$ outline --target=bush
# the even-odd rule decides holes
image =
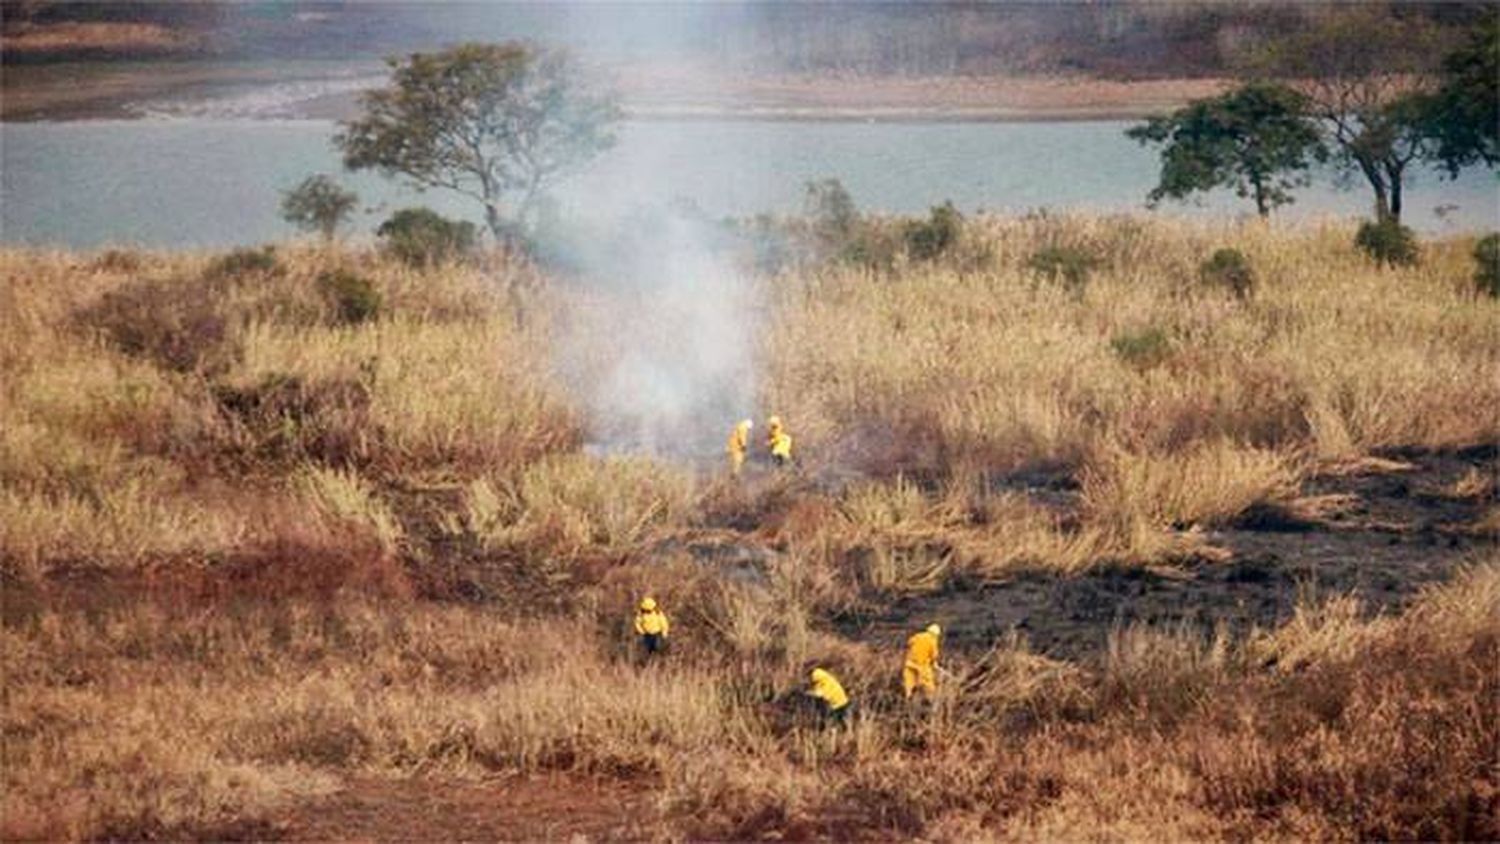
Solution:
[[[1237,298],[1246,299],[1251,293],[1255,285],[1255,276],[1247,258],[1239,250],[1231,248],[1220,248],[1209,259],[1201,264],[1199,270],[1200,280],[1207,286],[1223,287],[1229,289]]]
[[[472,251],[476,237],[476,228],[472,223],[447,219],[427,208],[410,208],[397,211],[377,229],[377,234],[384,242],[385,250],[409,266],[431,266],[463,257]]]
[[[246,463],[315,461],[331,465],[357,465],[370,449],[370,386],[358,377],[333,377],[313,379],[298,375],[272,373],[251,384],[214,386],[213,393],[226,418],[233,422],[227,429],[226,451],[242,458]]]
[[[1363,222],[1356,233],[1355,245],[1381,266],[1411,266],[1417,263],[1419,255],[1418,245],[1413,231],[1389,216],[1378,220]]]
[[[1111,349],[1124,362],[1139,369],[1147,369],[1155,367],[1164,361],[1171,351],[1170,339],[1162,329],[1153,327],[1144,330],[1116,335],[1110,342]]]
[[[1085,247],[1055,244],[1043,248],[1032,255],[1027,264],[1033,270],[1053,280],[1063,279],[1069,287],[1077,289],[1085,285],[1091,272],[1100,266],[1102,262],[1094,253]]]
[[[1478,241],[1472,253],[1477,265],[1474,277],[1475,283],[1479,291],[1493,297],[1500,297],[1500,234],[1491,234]]]
[[[232,280],[254,275],[268,276],[281,274],[282,270],[274,254],[274,246],[265,246],[258,248],[238,248],[213,260],[205,271],[205,276],[211,280]]]
[[[143,264],[140,255],[133,251],[117,249],[108,249],[98,255],[90,265],[91,269],[102,272],[129,273],[138,271]]]
[[[804,197],[804,211],[815,237],[827,254],[836,253],[851,240],[860,221],[858,211],[849,193],[838,179],[829,178],[806,182]]]
[[[904,232],[904,238],[909,256],[914,260],[925,261],[938,259],[957,244],[962,233],[963,217],[950,200],[930,209],[929,219],[909,222]]]
[[[320,290],[326,299],[336,308],[340,321],[349,324],[358,324],[378,317],[382,304],[382,297],[369,279],[344,270],[335,270],[319,274],[317,281]]]
[[[146,358],[167,369],[184,372],[202,368],[219,369],[232,362],[237,353],[230,340],[227,320],[216,304],[220,297],[209,294],[185,295],[185,284],[148,280],[133,283],[105,294],[97,303],[78,313],[76,320],[82,327],[100,332],[114,346],[128,355]]]

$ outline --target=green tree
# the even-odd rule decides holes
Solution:
[[[1445,57],[1440,85],[1428,102],[1426,118],[1435,143],[1432,157],[1454,177],[1464,167],[1480,163],[1492,166],[1500,164],[1500,14],[1492,10],[1471,33],[1468,42]]]
[[[363,116],[345,123],[335,140],[350,170],[372,168],[389,176],[403,177],[420,189],[445,187],[481,202],[487,224],[497,238],[508,239],[529,229],[531,215],[549,184],[612,145],[619,109],[613,97],[593,89],[564,52],[518,43],[492,45],[468,43],[436,53],[414,53],[405,60],[391,59],[391,84],[362,96]],[[501,203],[509,196],[515,197],[509,214]]]
[[[357,205],[358,198],[355,193],[345,190],[333,179],[326,175],[318,174],[306,178],[293,189],[283,192],[281,208],[283,218],[304,231],[317,231],[327,240],[332,240],[338,228],[348,217]]]
[[[1253,198],[1259,215],[1267,217],[1273,208],[1292,202],[1290,189],[1308,184],[1307,171],[1313,161],[1327,158],[1316,123],[1307,113],[1307,98],[1283,85],[1252,83],[1217,97],[1197,101],[1170,115],[1153,118],[1126,131],[1127,136],[1141,143],[1162,145],[1162,167],[1159,184],[1147,196],[1153,206],[1165,198],[1181,199],[1193,193],[1231,186],[1239,196]]]
[[[1442,33],[1423,17],[1395,15],[1377,6],[1357,6],[1320,13],[1305,29],[1271,45],[1253,65],[1257,71],[1286,81],[1306,96],[1310,113],[1317,117],[1327,142],[1345,167],[1360,174],[1372,189],[1376,218],[1401,219],[1405,179],[1411,163],[1431,154],[1433,147],[1425,97],[1433,89]]]

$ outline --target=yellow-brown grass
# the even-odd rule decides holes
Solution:
[[[985,835],[1011,838],[1289,835],[1324,838],[1486,837],[1494,835],[1492,751],[1500,735],[1492,709],[1500,632],[1500,568],[1493,559],[1424,597],[1400,617],[1360,619],[1347,599],[1303,607],[1292,624],[1248,640],[1201,640],[1193,631],[1133,628],[1120,632],[1098,668],[1049,661],[1011,640],[978,661],[952,663],[960,689],[927,718],[907,713],[893,694],[895,666],[859,652],[837,657],[864,711],[849,735],[825,734],[756,691],[756,675],[778,677],[769,690],[793,692],[799,679],[752,646],[750,662],[725,667],[703,650],[649,671],[630,664],[582,618],[516,623],[484,610],[420,607],[397,613],[363,602],[205,614],[138,606],[99,614],[47,611],[0,630],[5,665],[5,837],[213,834],[329,789],[341,773],[474,777],[502,771],[569,770],[624,777],[663,787],[665,820],[687,834],[740,837],[790,830]],[[742,623],[777,625],[778,603],[766,618]]]
[[[0,574],[4,584],[1,838],[250,836],[294,802],[329,791],[349,775],[465,777],[556,769],[619,777],[657,789],[664,832],[702,837],[916,835],[938,838],[1495,838],[1500,566],[1492,556],[1399,614],[1373,617],[1351,595],[1305,603],[1287,624],[1239,636],[1137,626],[1118,629],[1096,663],[1053,660],[1013,637],[950,665],[954,675],[930,713],[902,707],[892,652],[836,633],[840,619],[874,601],[1032,569],[1067,576],[1099,566],[1181,562],[1211,553],[1202,537],[1259,504],[1295,508],[1306,475],[1389,446],[1438,448],[1495,442],[1500,389],[1499,309],[1468,291],[1467,243],[1433,244],[1419,269],[1378,270],[1351,250],[1347,228],[1162,223],[1121,217],[971,221],[964,266],[908,264],[891,275],[822,267],[759,282],[770,314],[756,393],[798,437],[802,473],[726,483],[698,467],[584,453],[589,407],[554,377],[553,327],[580,295],[502,260],[413,272],[372,254],[283,246],[274,271],[213,272],[208,255],[0,253]],[[796,702],[810,662],[834,667],[864,709],[848,734],[823,733]],[[637,667],[625,626],[634,602],[649,591],[669,608],[678,644],[669,665]],[[1081,291],[1051,284],[1026,267],[1031,253],[1051,242],[1090,244],[1107,262]],[[350,326],[314,281],[331,265],[369,277],[385,304],[375,320]],[[1246,252],[1261,280],[1248,301],[1196,285],[1197,261],[1224,244]],[[1494,484],[1476,475],[1432,495],[1481,498]],[[1152,355],[1127,354],[1117,337],[1164,337]],[[721,572],[712,551],[759,553]]]

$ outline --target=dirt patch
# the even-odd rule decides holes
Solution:
[[[350,842],[491,840],[496,841],[552,841],[641,840],[661,835],[659,820],[650,791],[616,783],[562,776],[518,777],[480,783],[426,780],[356,779],[340,792],[298,807],[274,823],[278,836],[286,840],[334,840]]]
[[[910,630],[936,620],[944,624],[952,649],[979,652],[1012,629],[1021,634],[1040,652],[1066,659],[1090,659],[1101,654],[1111,631],[1127,624],[1184,625],[1208,631],[1222,625],[1234,634],[1287,621],[1300,597],[1353,593],[1372,611],[1395,612],[1406,606],[1424,586],[1447,579],[1465,561],[1496,546],[1496,538],[1472,527],[1496,501],[1493,484],[1479,494],[1462,494],[1464,478],[1494,477],[1496,466],[1494,448],[1451,454],[1406,454],[1390,456],[1395,462],[1317,476],[1304,485],[1306,507],[1251,512],[1235,526],[1208,534],[1209,542],[1230,552],[1227,560],[1183,568],[1107,569],[1071,578],[1041,573],[1020,575],[1010,580],[903,599],[872,616],[844,621],[841,632],[859,639],[899,643]]]

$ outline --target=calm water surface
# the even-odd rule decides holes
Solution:
[[[679,199],[690,200],[713,215],[796,209],[805,180],[839,177],[862,208],[911,213],[950,198],[963,210],[1021,211],[1036,209],[1138,210],[1157,175],[1158,157],[1122,136],[1128,122],[916,123],[664,121],[626,123],[617,146],[556,191],[564,211],[617,213]],[[294,233],[278,216],[279,193],[313,172],[340,173],[330,122],[186,119],[0,124],[0,235],[5,242],[90,247],[106,244],[207,247],[275,240]],[[1430,234],[1494,228],[1500,221],[1500,194],[1494,174],[1471,169],[1455,183],[1427,170],[1416,175],[1408,195],[1409,223]],[[421,195],[374,175],[340,176],[361,195],[365,208],[355,228],[366,233],[393,209],[419,203],[478,221],[475,206],[439,190]],[[1364,214],[1368,192],[1357,183],[1341,191],[1327,173],[1281,216]],[[1163,206],[1163,213],[1231,216],[1247,212],[1250,204],[1225,191],[1200,204]]]

